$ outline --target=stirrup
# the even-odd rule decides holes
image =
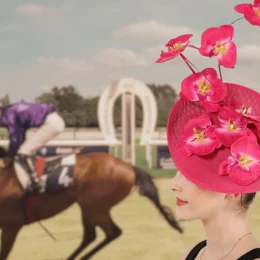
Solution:
[[[37,192],[41,189],[41,185],[40,183],[41,181],[34,166],[34,160],[35,156],[26,155],[22,154],[17,154],[15,160],[19,162],[19,163],[25,170],[28,174],[30,178],[31,184],[27,191],[25,192],[28,193]]]

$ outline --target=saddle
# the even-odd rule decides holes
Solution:
[[[57,191],[61,189],[67,188],[73,184],[73,177],[74,169],[76,158],[76,154],[72,154],[68,155],[64,155],[48,157],[39,156],[35,156],[32,161],[37,172],[38,177],[40,180],[40,188],[37,193],[41,193]],[[21,161],[19,159],[15,158],[14,162],[15,172],[18,179],[25,193],[30,190],[30,186],[32,185],[30,175],[29,177],[28,171]]]

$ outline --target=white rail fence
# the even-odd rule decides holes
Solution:
[[[47,146],[76,146],[80,147],[91,146],[103,146],[114,147],[114,155],[118,156],[118,148],[121,144],[121,142],[116,140],[104,140],[102,132],[98,131],[84,131],[80,130],[80,131],[67,130],[45,145]],[[166,133],[165,131],[156,131],[152,137],[153,139],[148,141],[145,147],[145,151],[146,161],[149,168],[152,168],[153,162],[153,147],[167,146]],[[164,164],[164,168],[172,169],[174,167],[171,158],[161,158],[160,164]],[[5,138],[1,139],[1,134],[0,137],[0,146],[7,146],[9,143],[9,139],[5,137]],[[35,132],[35,129],[27,132],[26,138],[30,138]],[[121,139],[120,132],[117,137],[120,141]],[[141,132],[142,131],[137,131],[137,137]]]

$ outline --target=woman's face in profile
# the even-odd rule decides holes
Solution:
[[[171,183],[171,189],[176,190],[176,214],[179,220],[192,220],[199,219],[206,220],[226,209],[228,203],[225,199],[225,194],[207,190],[203,188],[199,187],[191,182],[187,179],[178,171],[176,175],[173,179]]]

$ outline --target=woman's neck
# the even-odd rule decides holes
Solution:
[[[220,214],[215,216],[211,219],[202,221],[206,232],[207,245],[206,250],[204,254],[205,258],[203,259],[217,259],[222,257],[230,252],[234,246],[234,245],[239,246],[239,239],[245,235],[250,232],[246,219],[246,213],[241,214],[232,216],[225,213],[221,215]]]

